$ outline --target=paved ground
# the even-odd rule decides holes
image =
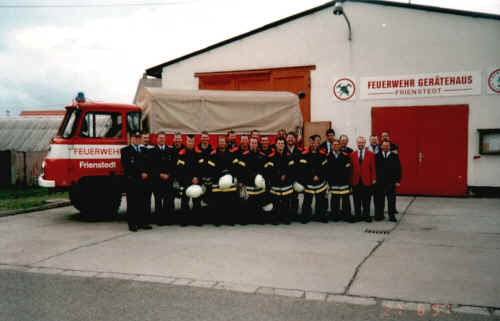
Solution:
[[[90,320],[107,321],[166,320],[261,321],[265,320],[282,321],[321,321],[354,320],[358,321],[393,320],[485,321],[494,320],[494,316],[486,316],[474,314],[446,314],[446,310],[440,311],[418,311],[391,309],[378,305],[354,305],[331,301],[326,302],[281,296],[274,296],[225,291],[195,287],[178,286],[159,283],[103,278],[81,277],[28,273],[13,271],[0,271],[0,291],[2,295],[0,302],[0,321],[52,321],[56,320],[73,321]]]
[[[2,269],[71,276],[120,278],[203,288],[224,289],[240,292],[295,297],[305,301],[309,300],[375,306],[378,312],[413,311],[418,309],[429,312],[431,308],[440,309],[442,316],[447,312],[470,312],[477,316],[482,314],[500,317],[500,277],[497,272],[500,261],[500,199],[409,198],[399,197],[398,204],[402,219],[397,225],[388,222],[366,223],[315,223],[274,226],[270,225],[181,227],[177,226],[155,227],[152,231],[128,232],[125,222],[82,222],[73,208],[69,207],[22,215],[0,218],[0,265]],[[367,233],[367,229],[377,232],[391,231],[391,234]]]

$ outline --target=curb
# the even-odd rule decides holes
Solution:
[[[395,317],[405,315],[415,315],[421,317],[427,316],[435,318],[439,315],[450,316],[457,314],[462,314],[489,316],[500,316],[500,306],[493,307],[464,305],[465,304],[421,302],[414,302],[375,297],[350,295],[294,289],[287,289],[218,281],[201,280],[168,276],[113,272],[93,271],[87,271],[29,265],[12,265],[0,263],[0,270],[8,270],[31,273],[46,274],[87,278],[104,278],[133,281],[165,284],[177,286],[186,286],[251,294],[294,298],[309,301],[315,301],[338,304],[344,304],[368,306],[377,306],[384,317]]]
[[[69,200],[67,201],[60,201],[39,206],[30,208],[13,210],[0,211],[0,217],[12,216],[15,215],[33,212],[39,211],[56,208],[62,207],[71,206],[71,202]]]

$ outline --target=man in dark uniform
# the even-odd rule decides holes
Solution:
[[[380,135],[381,137],[381,143],[385,142],[386,141],[390,143],[390,149],[391,153],[398,155],[399,153],[399,149],[397,145],[391,141],[389,131],[385,130],[386,131],[382,131]],[[391,205],[393,209],[394,208],[395,213],[398,214],[396,203],[396,198],[393,199],[394,203]]]
[[[253,129],[250,134],[250,138],[256,138],[259,146],[260,148],[260,134],[259,130],[255,129]]]
[[[324,142],[319,146],[320,150],[324,150],[325,151],[327,155],[332,152],[333,148],[333,142],[335,139],[335,132],[333,129],[329,128],[326,132],[326,141]]]
[[[353,152],[353,149],[347,146],[349,141],[349,139],[347,135],[340,135],[339,139],[341,147],[340,146],[340,151],[349,155]]]
[[[149,143],[151,138],[149,133],[146,132],[142,134],[142,143],[140,146],[140,150],[143,155],[144,163],[144,168],[148,175],[148,178],[144,187],[146,195],[145,196],[145,214],[147,218],[148,223],[153,223],[152,213],[151,206],[151,200],[153,193],[154,186],[153,175],[153,158],[152,152],[155,147]]]
[[[375,154],[375,156],[379,153],[380,149],[380,145],[378,143],[378,136],[374,134],[372,134],[369,139],[369,144],[367,148],[369,150]],[[376,205],[376,190],[375,192],[376,187],[374,184],[370,190],[370,203],[373,198],[374,209]]]
[[[200,164],[202,168],[207,169],[208,163],[207,165],[207,160],[211,157],[211,153],[215,150],[210,144],[209,141],[210,137],[207,131],[203,131],[200,136],[200,142],[196,148],[196,151],[201,154],[202,158],[202,163]],[[210,175],[210,170],[206,171],[201,171],[201,178],[203,186],[208,190],[212,184],[212,178]],[[209,203],[207,198],[209,193],[205,193],[201,199],[204,203]]]
[[[370,143],[368,147],[366,148],[368,149],[375,154],[377,154],[380,150],[380,146],[378,142],[378,138],[377,135],[373,134],[372,134],[369,139],[369,143]]]
[[[147,229],[151,229],[144,214],[145,206],[145,191],[144,187],[147,183],[148,175],[144,169],[144,162],[143,155],[140,151],[140,145],[142,140],[140,132],[135,132],[131,138],[131,144],[121,149],[121,164],[124,171],[124,175],[126,182],[127,214],[127,218],[129,230],[135,232],[140,228]]]
[[[294,170],[296,173],[298,163],[301,156],[302,151],[297,145],[297,134],[294,132],[288,132],[286,140],[286,147],[285,149],[287,153],[290,153],[291,157],[295,165]],[[292,220],[297,220],[299,199],[298,200],[299,193],[292,194],[291,206],[290,211]],[[294,175],[295,177],[298,175]]]
[[[216,227],[217,226],[225,222],[227,222],[234,224],[237,211],[239,196],[237,189],[235,177],[235,165],[232,163],[236,156],[227,149],[226,138],[223,136],[219,136],[217,149],[212,151],[208,159],[207,164],[210,171],[211,171],[212,183],[208,202],[211,214],[214,218]],[[220,186],[219,183],[220,179],[226,175],[229,175],[234,178],[231,181],[229,186]]]
[[[376,155],[376,166],[377,178],[376,191],[375,214],[375,220],[379,221],[384,219],[385,198],[387,197],[388,203],[388,212],[390,221],[396,222],[394,205],[395,203],[394,199],[396,196],[396,187],[399,187],[401,178],[401,165],[398,155],[390,151],[390,141],[384,141],[381,146],[381,152]]]
[[[295,162],[290,153],[285,151],[285,139],[279,137],[276,142],[276,152],[269,156],[267,161],[264,166],[268,178],[271,186],[270,188],[270,192],[273,197],[274,211],[273,223],[283,222],[286,224],[290,224],[292,218],[290,210],[291,212],[292,199],[294,195],[293,185],[294,179]]]
[[[197,147],[197,151],[202,154],[203,154],[204,157],[208,157],[214,149],[212,147],[209,143],[209,136],[208,132],[204,131],[203,131],[200,136],[200,142]]]
[[[173,155],[177,155],[180,151],[181,150],[185,148],[184,144],[182,142],[182,134],[179,132],[174,133],[172,149]]]
[[[283,138],[285,141],[286,142],[287,133],[285,129],[281,128],[283,129],[279,129],[277,134],[277,138]]]
[[[312,213],[311,204],[314,196],[316,201],[315,211],[315,215],[321,222],[327,222],[325,214],[327,207],[326,191],[328,187],[325,172],[325,166],[328,162],[325,153],[319,150],[319,146],[321,137],[318,135],[314,135],[310,137],[311,143],[309,147],[303,152],[299,160],[299,182],[305,187],[304,192],[304,198],[302,214],[302,224],[307,222],[311,219]]]
[[[228,151],[229,149],[230,151],[237,147],[238,145],[237,146],[236,134],[233,130],[229,130],[227,134],[227,139],[226,139]]]
[[[269,157],[269,156],[275,152],[275,148],[271,147],[270,144],[269,137],[267,136],[261,136],[261,139],[260,152]]]
[[[255,185],[255,179],[257,174],[263,175],[264,170],[265,158],[259,151],[257,138],[253,137],[249,141],[249,150],[243,152],[238,156],[237,169],[238,181],[246,190],[248,198],[243,204],[243,209],[244,213],[243,223],[246,223],[250,221],[262,222],[262,211],[261,207],[264,205],[266,189]]]
[[[346,156],[350,157],[350,155],[353,151],[354,150],[346,145],[348,145],[349,139],[347,135],[343,134],[344,135],[340,135],[339,139],[340,145],[340,151]],[[351,200],[352,190],[349,196],[349,202],[346,203],[346,212],[349,218],[352,216],[352,208],[350,198]],[[354,223],[354,220],[349,221]]]
[[[240,138],[240,142],[239,146],[233,147],[235,148],[230,149],[231,153],[233,153],[237,159],[237,157],[238,157],[244,152],[249,150],[249,136],[247,135],[241,135]]]
[[[171,220],[174,208],[174,195],[172,186],[174,169],[173,148],[165,145],[166,136],[164,132],[157,133],[157,145],[151,151],[151,159],[153,163],[153,176],[155,207],[155,212],[153,221],[160,225],[164,225]]]
[[[351,221],[350,202],[349,198],[350,188],[349,180],[351,168],[350,158],[341,152],[340,151],[340,142],[335,139],[332,144],[332,150],[328,155],[328,162],[326,168],[327,175],[331,197],[330,203],[333,221],[337,221],[341,220],[347,221]]]
[[[390,135],[389,131],[385,130],[386,131],[382,131],[380,135],[381,137],[381,143],[386,142],[386,141],[390,143],[390,150],[393,154],[397,154],[399,153],[399,149],[397,145],[390,140]]]
[[[195,146],[195,136],[190,134],[186,138],[186,147],[179,152],[176,164],[180,186],[181,202],[181,206],[184,216],[181,220],[181,225],[186,225],[191,218],[193,220],[200,225],[201,217],[201,201],[200,197],[193,199],[193,206],[191,214],[189,210],[189,199],[185,193],[187,188],[192,185],[202,185],[201,177],[203,170],[204,159],[200,152],[197,152]]]

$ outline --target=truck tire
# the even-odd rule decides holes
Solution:
[[[91,179],[83,179],[77,184],[73,186],[69,193],[72,204],[80,213],[85,219],[102,220],[116,219],[117,213],[121,203],[122,196],[122,192],[119,188],[119,184],[113,184],[112,180],[99,178]]]

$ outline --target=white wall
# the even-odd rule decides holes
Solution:
[[[500,95],[486,95],[486,69],[492,66],[500,66],[500,21],[379,5],[346,2],[343,9],[352,23],[352,41],[347,41],[347,27],[343,17],[333,15],[330,8],[265,31],[164,68],[163,73],[163,87],[194,89],[198,88],[198,79],[194,76],[194,72],[208,72],[315,65],[317,69],[311,72],[311,116],[313,121],[331,120],[337,133],[344,133],[353,138],[360,135],[367,136],[371,133],[371,107],[376,106],[403,106],[428,105],[469,104],[468,186],[500,186],[500,156],[483,156],[479,159],[473,160],[478,151],[478,128],[500,128]],[[359,77],[419,74],[425,73],[462,71],[482,70],[482,95],[447,97],[378,100],[361,100],[356,96],[348,102],[339,102],[332,94],[333,79],[347,76],[359,81]]]

